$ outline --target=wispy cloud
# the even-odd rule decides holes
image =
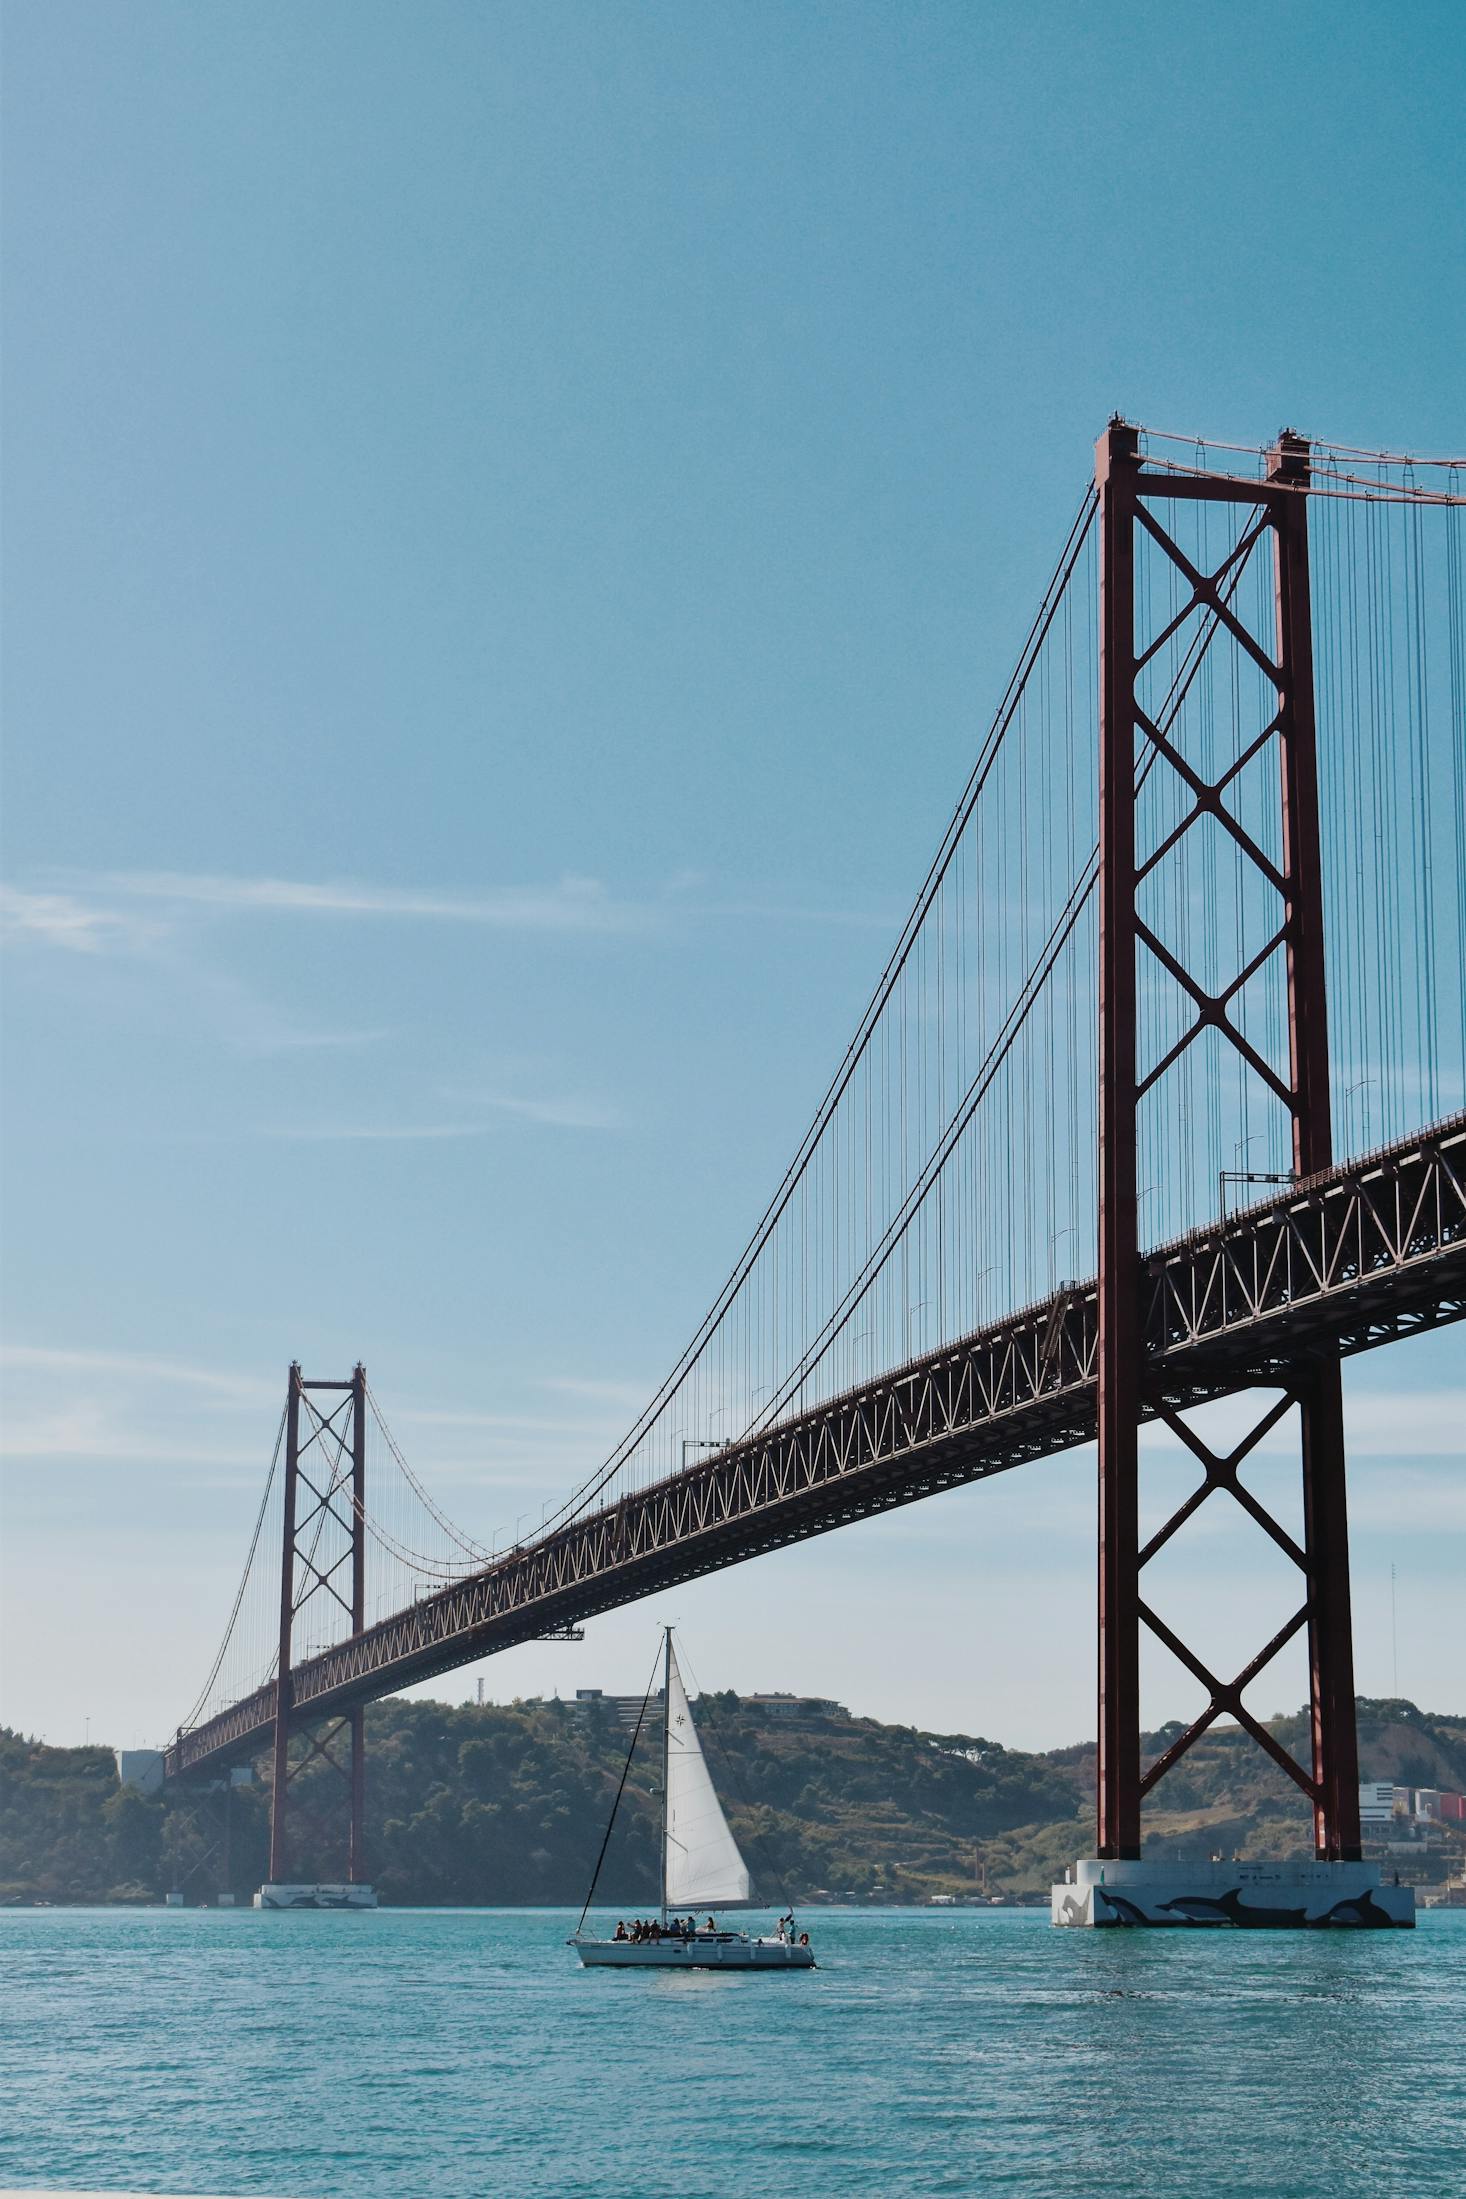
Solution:
[[[261,1380],[150,1355],[119,1351],[45,1346],[11,1343],[0,1347],[0,1367],[63,1378],[109,1376],[140,1383],[206,1391],[252,1404],[268,1387]]]
[[[831,907],[826,908],[751,897],[732,900],[710,900],[698,903],[690,913],[708,921],[754,922],[793,928],[808,926],[869,930],[894,936],[903,913],[895,908],[865,910]]]
[[[628,1411],[639,1411],[653,1393],[656,1384],[649,1380],[635,1382],[617,1379],[567,1377],[549,1377],[541,1380],[539,1387]]]
[[[601,880],[574,875],[539,884],[498,886],[467,892],[379,884],[357,880],[308,880],[223,873],[117,871],[91,875],[59,874],[39,885],[0,887],[0,921],[12,937],[90,955],[155,943],[188,914],[436,924],[552,936],[633,935],[663,930],[674,913],[678,920],[891,929],[899,911],[791,905],[756,893],[727,897],[698,872],[678,872],[639,898],[614,894]]]
[[[1348,1453],[1382,1459],[1444,1457],[1466,1462],[1466,1388],[1457,1387],[1401,1392],[1355,1392],[1345,1389],[1345,1432]]]
[[[27,941],[78,953],[95,955],[137,937],[137,922],[112,909],[70,893],[28,890],[0,883],[0,934],[12,942]]]
[[[709,920],[753,921],[794,926],[806,925],[848,927],[894,932],[904,911],[896,907],[856,909],[791,904],[755,893],[730,898],[720,894],[716,882],[705,873],[685,866],[672,874],[663,885],[664,900],[686,914]]]
[[[0,1455],[9,1461],[42,1461],[59,1467],[115,1464],[165,1470],[189,1486],[225,1487],[232,1476],[242,1488],[263,1476],[279,1414],[283,1382],[144,1352],[11,1342],[0,1348],[4,1407],[0,1417]],[[26,1483],[26,1502],[46,1501],[47,1477],[40,1474]]]
[[[515,1095],[496,1088],[445,1088],[442,1095],[445,1100],[554,1127],[593,1130],[609,1130],[623,1127],[623,1118],[613,1109],[601,1101],[582,1096],[557,1096]]]
[[[376,1124],[328,1122],[318,1124],[265,1127],[259,1134],[265,1138],[291,1142],[327,1143],[336,1142],[433,1142],[480,1138],[494,1134],[498,1123],[490,1119]],[[554,1128],[596,1131],[621,1128],[621,1119],[608,1110],[587,1102],[535,1099],[498,1098],[481,1102],[496,1113]]]
[[[1408,1466],[1373,1472],[1366,1480],[1355,1476],[1349,1502],[1351,1524],[1358,1529],[1370,1528],[1376,1546],[1391,1534],[1422,1534],[1441,1537],[1466,1532],[1466,1485],[1459,1476]]]
[[[369,1124],[331,1123],[312,1125],[264,1127],[258,1134],[267,1139],[289,1142],[322,1143],[376,1142],[405,1143],[477,1138],[491,1133],[492,1124],[476,1123]]]
[[[251,1050],[262,1053],[288,1053],[300,1051],[325,1051],[357,1049],[378,1045],[392,1036],[391,1031],[384,1027],[363,1029],[292,1030],[275,1028],[245,1034],[243,1041]]]
[[[501,887],[470,894],[342,881],[322,882],[218,874],[121,872],[109,874],[100,882],[112,893],[176,908],[189,906],[236,913],[430,921],[528,932],[583,933],[626,932],[644,927],[649,912],[633,903],[614,898],[600,881],[570,875],[550,885]]]
[[[15,1460],[38,1459],[123,1462],[215,1468],[261,1468],[260,1448],[221,1448],[186,1438],[161,1439],[145,1430],[131,1430],[119,1425],[112,1411],[93,1403],[82,1403],[6,1417],[0,1440],[0,1455]]]
[[[558,1129],[600,1131],[622,1128],[624,1118],[603,1102],[580,1095],[516,1093],[498,1087],[441,1086],[434,1097],[447,1111],[422,1121],[372,1123],[332,1121],[263,1128],[261,1136],[295,1142],[409,1142],[478,1138],[492,1134],[505,1118]]]
[[[379,1045],[393,1034],[382,1026],[339,1026],[296,1023],[252,984],[193,949],[193,945],[169,933],[158,940],[153,951],[152,962],[198,1016],[209,1023],[233,1052],[262,1059],[280,1056],[327,1055]]]

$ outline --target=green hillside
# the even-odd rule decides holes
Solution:
[[[835,1713],[775,1717],[728,1694],[703,1698],[699,1715],[716,1779],[753,1870],[756,1898],[921,1900],[935,1893],[1035,1895],[1091,1844],[1092,1745],[1033,1755],[963,1734],[936,1734]],[[628,1742],[610,1707],[539,1703],[477,1707],[394,1700],[368,1710],[367,1858],[382,1898],[401,1904],[578,1902],[589,1880]],[[266,1877],[267,1790],[259,1779],[244,1789],[147,1797],[120,1788],[109,1748],[56,1749],[0,1731],[0,1901],[158,1901],[171,1886],[200,1901],[227,1887],[244,1897]],[[1282,1855],[1310,1848],[1307,1808],[1284,1774],[1234,1728],[1214,1729],[1166,1780],[1147,1815],[1147,1848],[1160,1853]],[[1410,1703],[1360,1701],[1361,1777],[1466,1789],[1466,1718],[1423,1713]],[[655,1738],[638,1752],[597,1898],[631,1910],[656,1901]],[[332,1770],[314,1761],[295,1782],[293,1877],[341,1877],[343,1785]],[[1401,1866],[1406,1877],[1441,1878],[1463,1849],[1459,1834],[1443,1833]],[[1302,1761],[1308,1721],[1301,1714],[1272,1721],[1272,1733]],[[1146,1737],[1157,1754],[1174,1728]]]

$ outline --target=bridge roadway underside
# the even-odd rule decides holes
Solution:
[[[292,1669],[292,1723],[306,1724],[671,1586],[799,1540],[1084,1443],[1095,1436],[1095,1289],[1074,1284],[1018,1314],[744,1440],[674,1476],[583,1517]],[[1415,1138],[1311,1179],[1214,1227],[1147,1254],[1142,1264],[1143,1316],[1149,1363],[1147,1407],[1183,1408],[1250,1388],[1286,1385],[1289,1367],[1319,1348],[1351,1355],[1466,1315],[1466,1114]],[[166,1753],[169,1776],[252,1757],[273,1740],[276,1696],[273,1682],[182,1736]]]

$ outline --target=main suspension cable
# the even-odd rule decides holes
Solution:
[[[222,1666],[240,1612],[259,1543],[269,1499],[278,1465],[280,1450],[284,1435],[288,1410],[288,1404],[281,1413],[269,1471],[257,1514],[248,1553],[220,1647],[208,1676],[196,1700],[182,1723],[182,1730],[191,1729],[209,1697]]]
[[[921,888],[854,1035],[809,1128],[738,1262],[670,1373],[605,1464],[566,1499],[544,1524],[550,1533],[590,1505],[603,1493],[665,1408],[730,1307],[789,1204],[891,998],[1010,727],[1038,653],[1056,615],[1098,509],[1098,493],[1091,483],[1084,493],[1005,694]]]

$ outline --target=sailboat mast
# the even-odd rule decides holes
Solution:
[[[667,1850],[669,1789],[670,1709],[671,1626],[664,1628],[664,1716],[662,1766],[662,1831],[660,1849],[660,1919],[664,1930],[667,1922]]]

